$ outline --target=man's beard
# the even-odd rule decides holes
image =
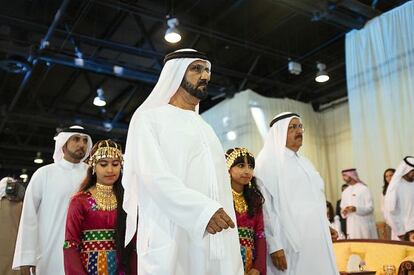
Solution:
[[[187,81],[185,77],[184,77],[180,85],[184,90],[185,90],[191,95],[199,99],[200,101],[206,99],[208,95],[207,86],[207,81],[205,80],[200,80],[197,84],[197,86],[194,85]]]
[[[83,159],[85,155],[85,151],[80,149],[76,151],[72,151],[68,150],[66,151],[70,157],[74,159],[79,160],[79,161]],[[83,151],[81,152],[76,152],[78,151]]]

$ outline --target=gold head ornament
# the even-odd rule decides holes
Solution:
[[[255,157],[245,148],[234,148],[232,152],[230,154],[226,154],[226,158],[227,168],[230,169],[233,165],[235,161],[238,157],[244,157],[248,156]]]
[[[121,162],[121,165],[123,165],[123,157],[120,145],[110,140],[102,140],[95,146],[97,146],[97,150],[90,156],[88,161],[88,165],[93,168],[93,171],[95,171],[96,164],[102,159],[106,158],[117,159]],[[113,146],[110,146],[110,142],[111,142]]]

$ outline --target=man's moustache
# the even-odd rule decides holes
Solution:
[[[198,87],[203,85],[206,86],[207,86],[208,82],[207,84],[207,81],[203,80],[204,81],[200,81],[198,84]]]

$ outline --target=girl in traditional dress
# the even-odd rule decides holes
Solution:
[[[255,164],[255,160],[252,154],[246,148],[229,149],[226,153],[227,166],[231,177],[231,184],[240,242],[242,258],[246,275],[266,275],[266,246],[262,208],[264,199],[256,183],[256,179],[253,175]]]
[[[98,274],[96,275],[136,274],[136,255],[133,251],[134,244],[130,244],[124,249],[125,223],[126,215],[122,208],[123,190],[121,183],[121,173],[123,161],[121,146],[111,140],[103,140],[96,143],[92,150],[88,161],[89,167],[86,179],[82,184],[79,192],[73,196],[69,205],[66,224],[64,251],[64,266],[66,275]]]

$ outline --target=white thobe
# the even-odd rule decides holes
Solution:
[[[370,192],[368,188],[365,184],[359,183],[353,185],[349,185],[342,193],[341,200],[341,215],[347,219],[347,231],[348,239],[377,239],[378,237],[376,228],[375,221],[373,214],[374,210],[373,201]],[[348,213],[348,215],[343,215],[342,212],[347,206],[356,206],[356,212]]]
[[[13,263],[13,269],[17,269],[21,266],[31,265],[36,267],[36,274],[43,275],[64,275],[63,247],[67,208],[71,197],[79,188],[81,183],[86,176],[87,166],[85,163],[74,164],[62,159],[56,163],[44,166],[40,168],[34,173],[26,191],[23,205]]]
[[[381,206],[381,212],[387,225],[389,226],[389,223],[386,218],[384,206],[384,202],[385,196],[381,194],[380,202]],[[398,241],[400,240],[398,236],[392,228],[390,225],[391,229],[391,240],[395,240]]]
[[[265,202],[265,230],[269,254],[281,249],[285,252],[288,267],[286,271],[282,272],[276,269],[269,256],[267,260],[267,275],[279,274],[294,275],[311,274],[338,275],[329,228],[329,222],[326,215],[326,201],[324,193],[324,184],[322,179],[319,174],[310,162],[289,149],[286,149],[284,163],[282,168],[283,174],[279,186],[283,185],[284,191],[279,192],[277,196],[274,196],[264,188]],[[292,211],[288,215],[294,217],[295,236],[298,241],[299,246],[296,251],[291,245],[285,233],[289,229],[284,228],[285,221],[283,219],[283,215],[279,215],[280,211]],[[287,197],[283,200],[291,205],[282,209],[277,207],[278,203],[278,197],[283,195]],[[260,179],[262,181],[267,179]]]
[[[403,235],[407,232],[414,230],[414,182],[409,182],[402,178],[398,185],[396,192],[396,205],[394,210],[389,213],[389,221],[390,225],[397,236]]]
[[[134,124],[138,132],[129,150],[137,155],[133,162],[129,164],[138,177],[138,194],[139,216],[137,245],[138,261],[138,274],[143,275],[185,275],[189,274],[206,275],[244,275],[237,229],[230,229],[211,235],[206,232],[206,227],[211,217],[219,208],[223,208],[236,224],[229,178],[225,163],[224,152],[219,141],[211,127],[195,112],[178,108],[171,105],[165,105],[139,113]]]

